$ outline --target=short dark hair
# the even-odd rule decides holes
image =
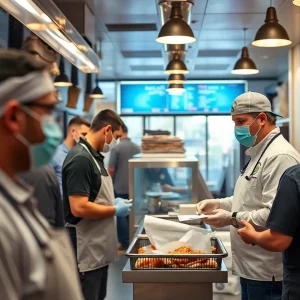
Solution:
[[[47,69],[47,65],[45,63],[41,62],[36,59],[30,54],[24,51],[12,49],[0,49],[0,83],[12,77],[21,77],[35,71],[42,71]]]
[[[123,132],[126,133],[128,133],[128,127],[124,124],[123,128]]]
[[[90,122],[89,122],[85,119],[79,116],[75,116],[77,117],[73,117],[69,122],[68,127],[69,128],[72,126],[76,125],[80,126],[81,125],[85,125],[89,127],[91,126]]]
[[[272,125],[276,125],[277,117],[273,114],[269,112],[263,112],[266,114],[268,122]],[[260,114],[258,113],[252,113],[250,114],[254,117],[252,118],[255,118]]]
[[[110,125],[112,126],[112,130],[113,132],[121,128],[124,129],[124,124],[122,120],[118,114],[113,111],[109,109],[106,109],[101,111],[97,114],[93,120],[91,127],[91,131],[95,132],[100,130],[105,127],[105,126]]]

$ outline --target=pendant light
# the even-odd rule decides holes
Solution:
[[[168,88],[165,90],[171,95],[181,95],[185,92],[185,88],[184,88],[183,84],[170,84]]]
[[[54,81],[54,85],[58,87],[67,87],[72,86],[72,84],[69,79],[65,72],[65,68],[64,61],[63,57],[61,56],[59,69],[60,71],[60,75],[57,76]]]
[[[286,31],[283,26],[278,23],[277,15],[276,10],[272,5],[272,1],[270,1],[270,6],[267,10],[266,15],[265,24],[260,27],[256,34],[255,39],[251,44],[258,47],[280,47],[289,45],[292,43]]]
[[[171,74],[168,79],[169,80],[167,80],[169,84],[184,84],[184,83],[186,80],[184,75],[182,74]]]
[[[185,44],[192,43],[196,41],[196,39],[190,26],[185,21],[182,16],[181,5],[181,1],[173,1],[171,5],[172,5],[170,16],[170,18],[162,27],[156,40],[157,42],[167,44]]]
[[[293,3],[294,5],[299,6],[300,6],[300,0],[294,0]]]
[[[166,69],[164,73],[169,74],[185,74],[189,73],[185,64],[180,58],[178,53],[175,53],[174,57],[168,64]]]
[[[244,28],[244,46],[242,49],[241,57],[236,63],[232,71],[231,72],[232,74],[245,75],[251,75],[259,73],[259,71],[256,67],[255,63],[253,61],[249,56],[248,48],[246,46],[246,28]]]
[[[105,98],[105,97],[103,93],[101,88],[100,88],[98,84],[99,80],[96,76],[95,84],[96,82],[96,87],[95,87],[90,95],[90,97],[94,99],[98,99]]]

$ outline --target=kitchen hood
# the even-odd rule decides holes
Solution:
[[[0,0],[1,7],[21,22],[29,29],[48,44],[51,47],[79,69],[86,73],[96,73],[100,72],[99,63],[99,58],[97,55],[54,3],[52,0],[46,0]]]

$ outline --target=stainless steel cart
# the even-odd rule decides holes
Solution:
[[[136,300],[181,300],[187,298],[190,300],[213,300],[213,283],[227,283],[228,279],[228,272],[222,258],[227,255],[218,255],[219,254],[227,254],[226,250],[220,241],[218,239],[217,250],[217,255],[213,255],[211,259],[217,261],[217,267],[212,269],[206,268],[200,265],[199,269],[186,269],[182,268],[174,269],[155,268],[141,269],[137,269],[134,267],[139,255],[132,255],[124,267],[122,274],[123,283],[133,283],[133,299]],[[144,233],[144,227],[142,222],[137,231],[137,234],[126,253],[135,253],[139,245],[136,240],[146,238],[139,236]],[[169,215],[164,217],[171,220]],[[205,225],[201,224],[199,226],[206,228]],[[156,259],[154,255],[152,259]],[[161,218],[162,216],[157,216]]]

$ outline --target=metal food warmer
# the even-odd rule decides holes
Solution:
[[[219,238],[211,238],[211,245],[214,250],[212,254],[186,254],[182,255],[166,254],[152,254],[142,253],[138,250],[143,247],[151,246],[147,236],[142,222],[131,244],[126,253],[128,260],[122,272],[123,283],[133,283],[133,300],[176,300],[183,299],[187,297],[191,300],[213,300],[213,283],[226,283],[228,280],[228,273],[222,258],[228,256],[227,252]],[[156,217],[172,221],[177,221],[174,216],[163,216],[157,215]],[[209,230],[210,227],[201,222],[197,225],[192,222],[193,226],[197,226]]]
[[[197,158],[193,156],[189,157],[161,157],[157,156],[149,157],[144,157],[141,155],[137,155],[129,161],[129,197],[134,200],[131,214],[129,219],[130,237],[132,239],[138,227],[142,221],[145,215],[155,215],[160,214],[164,215],[172,213],[179,213],[179,204],[194,204],[204,199],[213,198],[199,170],[199,162]]]

